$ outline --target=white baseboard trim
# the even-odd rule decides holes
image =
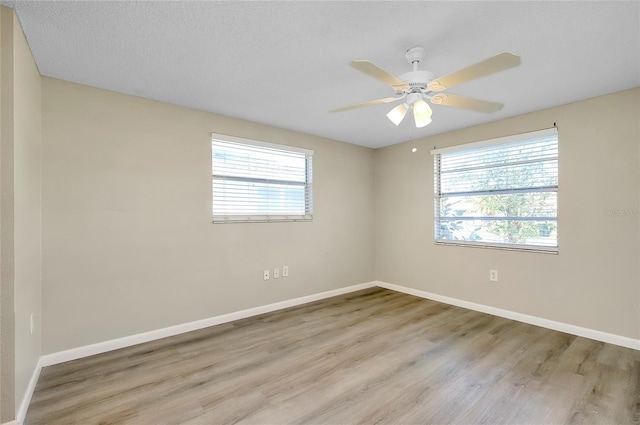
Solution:
[[[14,420],[12,421],[3,423],[0,425],[21,425],[21,423],[16,420]]]
[[[431,300],[493,315],[559,331],[632,349],[640,350],[640,340],[609,333],[555,321],[512,311],[475,303],[402,286],[385,282],[377,281],[377,286],[395,291],[404,293]]]
[[[368,282],[324,292],[239,311],[156,330],[71,349],[41,356],[41,367],[57,364],[138,344],[176,335],[245,318],[291,307],[376,286],[377,282]]]
[[[20,404],[20,406],[14,421],[7,424],[1,424],[6,425],[12,424],[19,425],[23,424],[27,413],[28,408],[35,390],[43,365],[43,357],[40,357],[33,372],[27,388]]]
[[[134,345],[184,333],[241,319],[275,311],[377,286],[383,288],[468,309],[576,335],[633,349],[640,350],[640,340],[590,329],[498,308],[431,293],[424,291],[380,281],[373,281],[364,283],[252,308],[196,321],[89,345],[41,356],[37,364],[19,409],[17,419],[0,425],[19,425],[23,423],[41,371],[43,367],[61,363]]]

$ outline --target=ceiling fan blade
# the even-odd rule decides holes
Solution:
[[[427,86],[430,91],[441,91],[471,80],[495,73],[520,65],[521,61],[519,56],[509,52],[504,52],[495,56],[470,66],[431,81]]]
[[[494,102],[487,101],[451,94],[436,94],[431,99],[432,104],[442,105],[475,111],[485,113],[490,113],[498,111],[503,108],[503,104]]]
[[[396,90],[402,91],[406,91],[410,89],[410,85],[383,69],[369,61],[365,60],[356,60],[349,63],[352,67],[390,86]]]
[[[389,97],[387,98],[377,99],[364,102],[343,107],[328,111],[331,112],[340,112],[353,109],[379,104],[393,102],[402,98]]]

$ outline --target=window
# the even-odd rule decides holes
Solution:
[[[213,222],[258,222],[312,220],[312,159],[313,151],[217,134],[212,134],[212,170],[213,204]]]
[[[558,140],[556,128],[544,130],[459,146],[434,150],[435,214],[435,243],[557,252],[558,243],[557,206],[558,178]]]

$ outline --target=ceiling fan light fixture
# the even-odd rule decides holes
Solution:
[[[432,117],[432,111],[428,104],[423,100],[418,100],[413,103],[413,111],[416,127],[420,128],[426,126],[432,122],[431,115]]]
[[[391,121],[397,126],[402,122],[408,111],[408,104],[403,103],[398,105],[391,110],[387,115],[390,121]]]
[[[414,118],[416,122],[416,126],[417,128],[421,128],[426,126],[430,124],[432,121],[431,117],[428,117],[419,119],[415,119],[415,115]]]

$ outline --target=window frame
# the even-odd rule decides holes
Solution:
[[[505,147],[512,146],[517,142],[525,143],[534,139],[552,136],[556,137],[556,148],[559,149],[559,139],[557,127],[555,127],[471,143],[437,149],[435,146],[431,153],[434,157],[434,236],[435,245],[454,246],[462,246],[480,248],[557,254],[559,250],[559,237],[557,233],[555,246],[528,244],[514,244],[492,241],[457,240],[449,239],[439,239],[440,234],[441,214],[440,201],[444,196],[441,188],[440,155],[455,152],[468,152],[480,148],[504,145]],[[494,195],[520,193],[555,192],[556,196],[555,213],[555,218],[551,217],[558,229],[558,204],[559,184],[546,186],[544,188],[533,186],[523,188],[515,188],[504,190],[496,190]],[[557,163],[555,173],[559,183],[559,153],[557,153],[555,159]],[[467,195],[477,192],[480,197],[482,193],[491,192],[486,190],[466,191]],[[525,219],[535,220],[531,217],[519,217]],[[491,216],[478,217],[478,219],[487,218]]]
[[[225,223],[257,223],[313,221],[313,150],[286,145],[278,144],[217,133],[211,133],[211,165],[212,223],[216,224]],[[305,214],[270,214],[266,213],[250,214],[215,214],[215,180],[223,180],[241,182],[252,182],[269,184],[286,185],[287,180],[276,179],[254,178],[247,176],[227,176],[215,173],[213,157],[215,149],[214,144],[218,142],[239,146],[246,146],[254,148],[269,150],[273,152],[281,151],[285,154],[303,154],[305,161],[305,179],[304,183],[289,181],[292,186],[304,186],[304,199]]]

